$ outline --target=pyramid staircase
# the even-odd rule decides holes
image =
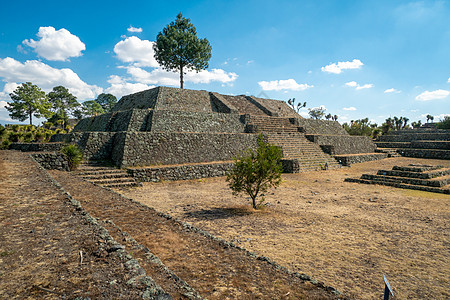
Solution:
[[[341,167],[339,164],[331,155],[324,153],[319,145],[309,141],[301,131],[301,128],[291,123],[288,118],[274,117],[251,116],[248,124],[253,126],[256,131],[267,134],[269,143],[280,146],[283,154],[283,159],[290,160],[298,160],[300,171],[307,171],[325,169],[332,169]]]
[[[370,184],[376,184],[396,187],[401,188],[419,190],[438,193],[450,194],[450,168],[446,168],[442,166],[418,165],[411,164],[408,166],[394,166],[392,170],[379,170],[376,175],[372,174],[364,174],[359,178],[346,178],[345,182],[352,182]]]
[[[114,167],[107,163],[100,161],[90,161],[88,162],[83,162],[74,173],[74,175],[83,179],[89,182],[99,185],[103,187],[112,188],[116,188],[121,189],[142,186],[142,183],[138,182],[125,170],[118,169]]]

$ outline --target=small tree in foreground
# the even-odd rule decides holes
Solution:
[[[246,155],[235,158],[234,166],[230,173],[227,176],[227,181],[229,182],[229,186],[232,190],[234,195],[237,195],[241,193],[246,193],[251,197],[253,209],[257,209],[264,201],[264,195],[270,187],[277,188],[281,182],[281,178],[282,166],[280,160],[282,156],[281,150],[278,146],[272,145],[263,140],[263,136],[259,134],[258,141],[258,146],[255,152],[251,149],[249,149]],[[259,196],[263,197],[262,198],[258,206],[255,199]]]

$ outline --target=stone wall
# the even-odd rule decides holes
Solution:
[[[225,176],[231,169],[234,163],[230,162],[223,163],[212,163],[206,164],[186,165],[167,167],[138,168],[126,169],[133,177],[142,182],[158,182],[164,180],[187,180],[203,178]]]
[[[189,112],[181,111],[160,111],[153,111],[153,114],[151,122],[151,131],[156,132],[216,132],[239,133],[244,133],[244,125],[240,120],[240,115],[236,114],[216,113]]]
[[[211,99],[209,92],[205,91],[183,89],[166,87],[159,87],[159,91],[158,98],[157,102],[155,106],[155,110],[163,110],[186,111],[207,112],[218,111]]]
[[[18,150],[24,152],[37,152],[46,151],[44,152],[59,151],[63,146],[64,148],[64,143],[56,142],[52,143],[11,143],[9,149],[14,150]]]
[[[380,136],[378,140],[384,142],[408,142],[418,140],[437,140],[446,141],[450,140],[450,133],[446,132],[448,133],[407,133],[391,135],[392,134],[384,135]]]
[[[123,96],[113,108],[112,111],[114,112],[127,110],[132,109],[149,109],[149,108],[153,109],[155,106],[160,88],[158,87],[156,88],[147,90],[136,93],[129,95]]]
[[[248,97],[260,105],[264,107],[267,111],[269,111],[271,116],[285,117],[294,118],[303,118],[295,112],[285,101],[269,99],[259,98],[252,96]]]
[[[440,159],[450,159],[450,150],[428,149],[411,149],[401,148],[403,149],[398,149],[398,154],[399,152],[402,156],[419,158]]]
[[[35,154],[31,154],[32,158],[45,169],[53,169],[66,171],[70,171],[68,163],[63,153],[35,153]]]
[[[352,164],[356,163],[360,163],[368,161],[378,160],[383,159],[388,157],[388,153],[369,153],[371,154],[367,154],[347,155],[337,155],[333,157],[338,161],[338,162],[344,166],[349,166]]]
[[[69,143],[77,144],[79,148],[83,150],[83,155],[84,159],[91,160],[106,160],[111,158],[112,149],[115,142],[114,137],[115,139],[116,132],[73,132],[69,134],[58,134],[51,137],[51,141],[59,142],[62,141]]]
[[[327,147],[321,147],[325,151],[331,151],[327,154],[334,155],[344,154],[367,153],[371,153],[375,152],[376,146],[370,138],[366,136],[359,136],[327,135],[315,135],[307,134],[305,135],[310,141],[323,146],[333,146],[329,148]]]
[[[335,135],[343,135],[348,136],[348,134],[342,126],[336,121],[321,120],[309,119],[295,119],[295,124],[301,127],[306,134],[312,134]]]
[[[162,165],[222,161],[232,160],[236,156],[243,153],[248,148],[255,148],[257,144],[257,134],[203,133],[175,133],[133,132],[121,132],[116,134],[114,141],[114,148],[111,155],[114,162],[120,167]]]

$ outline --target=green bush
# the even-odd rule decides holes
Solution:
[[[18,142],[22,141],[22,136],[23,136],[22,132],[11,132],[9,136],[9,141],[12,142]]]
[[[11,143],[9,140],[5,140],[1,143],[0,148],[0,149],[4,150],[9,149],[9,147]]]
[[[68,145],[67,145],[61,149],[61,153],[63,153],[67,159],[70,170],[73,170],[77,168],[81,162],[83,157],[82,152],[76,145],[70,144]]]
[[[445,115],[444,120],[443,120],[438,123],[437,124],[437,128],[440,129],[450,129],[450,116],[446,116]]]
[[[33,141],[34,139],[34,134],[31,132],[27,132],[23,135],[24,137],[24,142],[28,143]]]
[[[281,182],[281,178],[282,166],[280,161],[282,157],[282,153],[279,147],[270,144],[264,141],[263,136],[259,134],[258,139],[258,146],[256,151],[249,149],[246,155],[235,158],[234,166],[226,178],[229,183],[229,186],[232,190],[234,195],[241,193],[246,193],[251,197],[253,209],[258,209],[264,201],[264,195],[270,187],[276,188]],[[256,204],[256,199],[260,194],[261,198],[259,205]]]
[[[20,129],[20,125],[16,124],[14,124],[13,126],[12,124],[12,129],[14,132],[18,132]]]

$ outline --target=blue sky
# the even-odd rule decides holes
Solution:
[[[173,21],[179,12],[192,21],[200,38],[207,38],[212,46],[212,57],[207,70],[200,73],[192,72],[186,75],[185,88],[212,91],[227,94],[266,95],[272,99],[286,100],[294,97],[301,102],[306,101],[309,108],[324,106],[329,114],[338,115],[341,123],[366,117],[380,125],[387,117],[406,116],[412,121],[426,120],[425,116],[430,113],[437,120],[450,113],[450,1],[392,1],[388,0],[360,1],[243,1],[6,1],[1,5],[2,13],[0,20],[0,123],[12,123],[4,106],[10,100],[9,95],[21,82],[31,81],[47,92],[57,85],[66,86],[81,102],[95,98],[100,92],[111,93],[117,97],[157,86],[179,86],[179,75],[161,70],[152,56],[152,43],[164,26]],[[307,116],[307,109],[302,109],[301,114]]]

